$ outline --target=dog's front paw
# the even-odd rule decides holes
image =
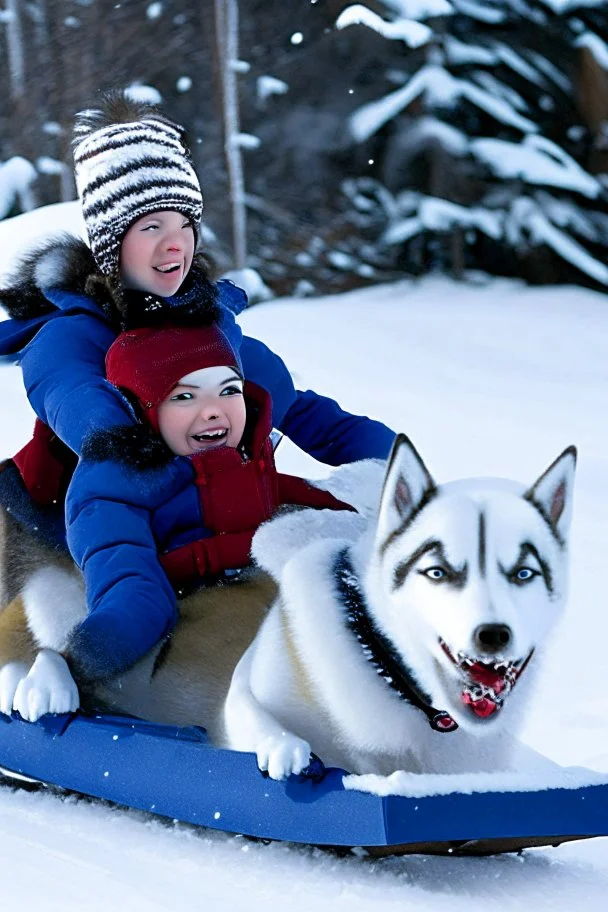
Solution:
[[[15,694],[19,684],[28,674],[28,667],[25,663],[18,661],[11,661],[2,666],[0,670],[0,712],[6,715],[10,715],[12,711]]]
[[[278,780],[284,779],[293,774],[299,774],[310,765],[311,748],[309,743],[288,732],[283,732],[278,735],[270,735],[264,738],[258,745],[256,750],[258,765],[261,771],[267,772],[270,778]]]
[[[35,722],[42,716],[48,713],[65,713],[75,711],[79,705],[79,693],[66,662],[60,654],[50,649],[43,649],[39,653],[27,676],[19,682],[14,696],[13,707],[26,721]]]

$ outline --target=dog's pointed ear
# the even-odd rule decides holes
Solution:
[[[541,513],[561,541],[565,541],[569,529],[572,513],[574,476],[576,464],[577,452],[575,446],[570,446],[557,458],[524,495]]]
[[[404,434],[398,434],[395,440],[389,458],[380,503],[377,535],[380,542],[387,542],[394,530],[404,528],[436,491],[436,486],[422,459],[409,439]]]

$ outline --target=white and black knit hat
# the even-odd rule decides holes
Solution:
[[[101,272],[110,276],[118,275],[120,245],[127,230],[139,218],[149,213],[162,210],[175,210],[191,220],[196,232],[202,215],[203,201],[199,182],[193,167],[183,128],[165,118],[151,106],[134,103],[122,94],[113,93],[106,96],[100,108],[81,112],[76,118],[74,130],[74,154],[75,176],[91,250]]]

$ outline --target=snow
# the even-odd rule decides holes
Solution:
[[[572,228],[575,233],[593,242],[598,242],[599,235],[593,222],[589,219],[587,214],[568,200],[555,198],[545,191],[539,191],[535,196],[535,200],[548,215],[553,223],[563,228]],[[607,225],[608,223],[608,216],[604,216]]]
[[[520,197],[513,203],[510,221],[517,223],[517,227],[523,229],[528,233],[533,244],[540,244],[545,243],[552,248],[562,257],[598,281],[608,286],[608,267],[588,254],[577,242],[554,226],[536,204],[528,198]]]
[[[37,177],[36,168],[26,159],[20,156],[15,156],[0,164],[0,219],[4,218],[18,200],[21,208],[27,210],[34,206],[30,187]]]
[[[146,11],[147,18],[150,20],[154,20],[159,18],[163,12],[163,3],[159,2],[154,2],[149,4]]]
[[[532,84],[542,85],[544,81],[533,67],[529,63],[506,44],[498,43],[495,46],[497,54],[502,61],[516,73]]]
[[[387,230],[381,239],[384,244],[392,244],[401,243],[416,234],[425,229],[432,231],[447,231],[455,225],[460,225],[464,227],[476,227],[492,238],[498,239],[502,233],[502,219],[500,214],[481,207],[464,207],[439,198],[425,197],[421,196],[416,217],[395,221]]]
[[[267,75],[259,76],[256,82],[257,95],[260,100],[264,101],[272,95],[278,95],[287,94],[289,87],[287,83],[275,77]]]
[[[36,159],[36,168],[39,173],[51,175],[58,175],[63,173],[68,167],[64,162],[49,156],[42,156]]]
[[[477,20],[490,24],[497,24],[503,22],[506,17],[505,11],[496,6],[492,6],[485,3],[478,3],[473,0],[456,0],[455,5],[458,12]]]
[[[64,230],[86,239],[86,231],[78,200],[67,203],[59,203],[36,209],[24,216],[0,221],[0,237],[2,241],[0,252],[0,279],[12,273],[16,264],[16,255],[18,251],[32,249],[49,236],[49,225],[52,225],[52,234],[60,234]],[[11,237],[12,231],[16,233],[15,238]]]
[[[548,60],[543,56],[533,51],[529,51],[529,55],[534,62],[538,69],[545,73],[553,82],[565,92],[568,93],[572,91],[572,81],[567,74],[559,70]]]
[[[247,267],[242,269],[235,269],[227,271],[222,274],[222,278],[230,280],[241,288],[245,290],[250,304],[268,300],[274,296],[270,288],[266,285],[258,272],[252,268]]]
[[[416,20],[436,17],[453,14],[454,10],[453,5],[447,0],[383,0],[385,6],[393,12],[406,18],[416,19]]]
[[[162,97],[159,91],[154,87],[138,83],[134,83],[125,88],[125,93],[133,102],[148,103],[154,105],[162,103]]]
[[[608,772],[607,696],[605,687],[606,597],[599,585],[605,578],[606,507],[608,500],[608,432],[604,418],[608,393],[608,311],[606,296],[576,287],[529,288],[521,283],[478,276],[475,285],[431,276],[420,282],[404,281],[321,299],[277,300],[253,308],[239,318],[245,330],[264,340],[288,362],[298,386],[336,397],[346,409],[375,416],[409,435],[438,480],[493,474],[530,482],[571,442],[580,447],[572,547],[572,581],[569,608],[551,647],[525,730],[526,743],[561,764]],[[430,856],[372,859],[360,852],[344,857],[309,847],[256,843],[237,836],[203,830],[85,800],[0,788],[2,911],[103,912],[119,907],[135,912],[177,912],[186,909],[226,909],[232,912],[274,912],[288,907],[293,912],[398,912],[415,908],[419,912],[546,912],[568,912],[584,903],[588,909],[604,908],[608,878],[608,840],[602,839],[490,858],[437,858]],[[0,223],[0,272],[14,269],[16,255],[52,226],[75,224],[76,204],[50,207]],[[0,411],[4,453],[11,454],[27,439],[32,424],[17,368],[2,367]],[[285,440],[277,452],[282,470],[320,477],[327,471]]]
[[[506,100],[515,110],[524,111],[528,109],[526,101],[512,88],[485,70],[478,70],[472,77],[480,86],[491,93],[494,92],[498,95]]]
[[[63,129],[59,123],[55,121],[48,121],[43,124],[42,129],[45,134],[52,136],[57,136],[62,135]]]
[[[344,786],[348,790],[369,792],[380,796],[399,795],[407,797],[425,797],[458,793],[463,794],[477,794],[485,792],[541,791],[554,788],[567,789],[575,789],[591,785],[604,784],[608,781],[608,776],[586,769],[555,767],[532,772],[524,771],[508,773],[472,773],[449,776],[436,774],[421,775],[398,770],[389,776],[368,775],[351,775],[344,777]]]
[[[366,140],[420,96],[424,95],[426,108],[454,106],[463,98],[483,110],[498,121],[520,130],[525,134],[537,132],[538,128],[533,122],[517,113],[508,102],[477,86],[465,79],[455,78],[442,67],[434,64],[424,66],[402,87],[379,100],[366,104],[354,112],[350,118],[350,129],[355,140],[361,142]]]
[[[336,28],[342,29],[352,25],[364,25],[370,28],[387,39],[402,40],[410,47],[416,48],[428,42],[432,36],[431,29],[412,19],[399,19],[389,23],[360,3],[345,9],[336,20]]]
[[[229,64],[232,71],[236,73],[242,74],[246,74],[250,72],[251,66],[249,62],[245,60],[239,59],[231,60]]]
[[[475,156],[486,164],[496,174],[503,178],[519,179],[528,183],[562,188],[576,191],[589,198],[597,198],[602,192],[602,187],[598,180],[586,172],[561,148],[543,137],[528,136],[520,143],[513,143],[497,139],[475,139],[470,142],[470,149]]]
[[[241,132],[235,135],[232,141],[238,147],[249,150],[254,150],[260,147],[261,143],[260,139],[254,135]]]
[[[603,69],[608,70],[608,45],[597,35],[591,32],[586,32],[577,39],[575,46],[586,48],[590,51],[596,61]]]
[[[491,66],[496,64],[498,60],[496,53],[484,47],[463,42],[456,38],[455,36],[446,34],[444,38],[444,48],[446,52],[450,63],[454,65],[460,65],[474,63]]]
[[[543,0],[546,6],[547,6],[556,13],[562,14],[585,7],[592,8],[598,7],[604,5],[605,0]]]
[[[439,142],[441,147],[456,157],[467,154],[469,143],[469,139],[464,132],[451,125],[446,123],[431,115],[423,115],[413,118],[401,141],[401,148],[411,156],[415,155],[420,148],[431,142]]]

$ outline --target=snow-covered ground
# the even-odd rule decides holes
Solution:
[[[348,410],[376,416],[411,437],[438,481],[473,475],[498,475],[531,482],[571,442],[579,447],[569,610],[559,630],[524,735],[529,744],[563,764],[586,765],[608,773],[608,701],[605,678],[608,613],[600,584],[605,577],[606,513],[608,506],[608,431],[605,418],[608,395],[608,298],[575,287],[531,289],[517,283],[497,280],[458,285],[432,276],[419,283],[403,282],[331,298],[270,302],[251,309],[240,319],[246,331],[263,339],[286,359],[299,386],[336,397]],[[608,891],[608,839],[485,859],[416,857],[378,860],[334,855],[306,847],[258,844],[236,837],[170,823],[96,803],[1,788],[0,793],[0,864],[3,912],[34,908],[44,912],[103,912],[115,908],[152,912],[198,908],[251,912],[274,910],[404,910],[569,910],[585,901],[590,909],[603,909]],[[0,416],[4,453],[9,456],[27,437],[32,422],[15,367],[0,370]],[[62,206],[0,224],[0,272],[10,268],[20,247],[53,223],[74,223]],[[284,442],[278,454],[283,469],[318,476],[326,470]]]

